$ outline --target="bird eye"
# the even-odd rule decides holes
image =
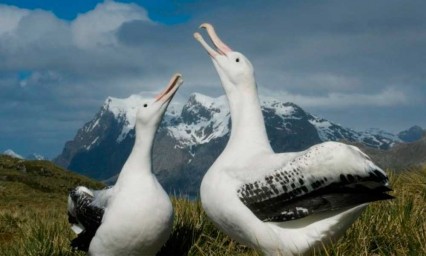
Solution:
[[[235,61],[238,62],[241,60],[238,58],[237,57]]]
[[[147,107],[148,105],[149,104],[144,104],[143,107]]]

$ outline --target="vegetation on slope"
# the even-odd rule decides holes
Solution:
[[[84,253],[72,251],[69,246],[69,241],[75,236],[70,229],[67,221],[66,206],[66,198],[68,189],[80,184],[98,188],[104,185],[64,170],[47,161],[24,161],[0,155],[0,255],[85,255]],[[340,240],[316,255],[426,255],[426,168],[418,168],[395,174],[389,174],[396,199],[392,201],[373,203],[362,215]],[[257,252],[235,242],[214,227],[203,211],[200,203],[180,198],[172,198],[175,210],[175,220],[173,233],[159,255],[262,255]]]
[[[0,255],[79,255],[72,253],[69,247],[69,241],[73,235],[68,225],[66,205],[67,194],[70,189],[80,184],[96,188],[103,188],[103,184],[65,170],[48,161],[25,161],[0,154]]]

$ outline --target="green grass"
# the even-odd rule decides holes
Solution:
[[[66,210],[66,198],[68,189],[80,184],[98,188],[104,185],[66,171],[48,162],[42,161],[21,161],[0,155],[0,255],[85,255],[84,253],[74,252],[69,248],[69,241],[75,237],[68,224]],[[368,208],[340,240],[314,255],[426,255],[426,168],[417,168],[396,174],[390,173],[390,177],[396,200],[374,203]],[[241,255],[252,256],[261,254],[234,241],[214,227],[203,211],[200,203],[184,199],[172,198],[175,211],[175,219],[173,233],[159,255]]]

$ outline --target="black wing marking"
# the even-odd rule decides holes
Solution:
[[[392,199],[393,197],[385,193],[391,190],[387,185],[388,180],[385,174],[379,169],[366,172],[366,175],[356,174],[340,175],[337,180],[330,177],[314,175],[307,177],[301,173],[301,169],[296,168],[290,171],[278,170],[261,180],[251,183],[245,184],[237,190],[238,195],[241,200],[260,220],[278,222],[288,221],[302,218],[312,214],[328,211],[343,209],[369,202],[381,200]]]
[[[93,195],[88,193],[82,189],[82,187],[78,187],[69,192],[69,197],[75,207],[71,210],[74,212],[68,212],[69,222],[72,224],[78,224],[84,227],[84,229],[76,238],[71,241],[71,246],[77,250],[88,251],[90,243],[100,225],[101,225],[102,219],[104,213],[104,209],[96,206],[92,204],[94,199]]]

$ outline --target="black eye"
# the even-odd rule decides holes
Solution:
[[[235,61],[238,62],[241,60],[238,58],[237,57]]]
[[[144,104],[143,107],[147,107],[148,105],[149,104]]]

